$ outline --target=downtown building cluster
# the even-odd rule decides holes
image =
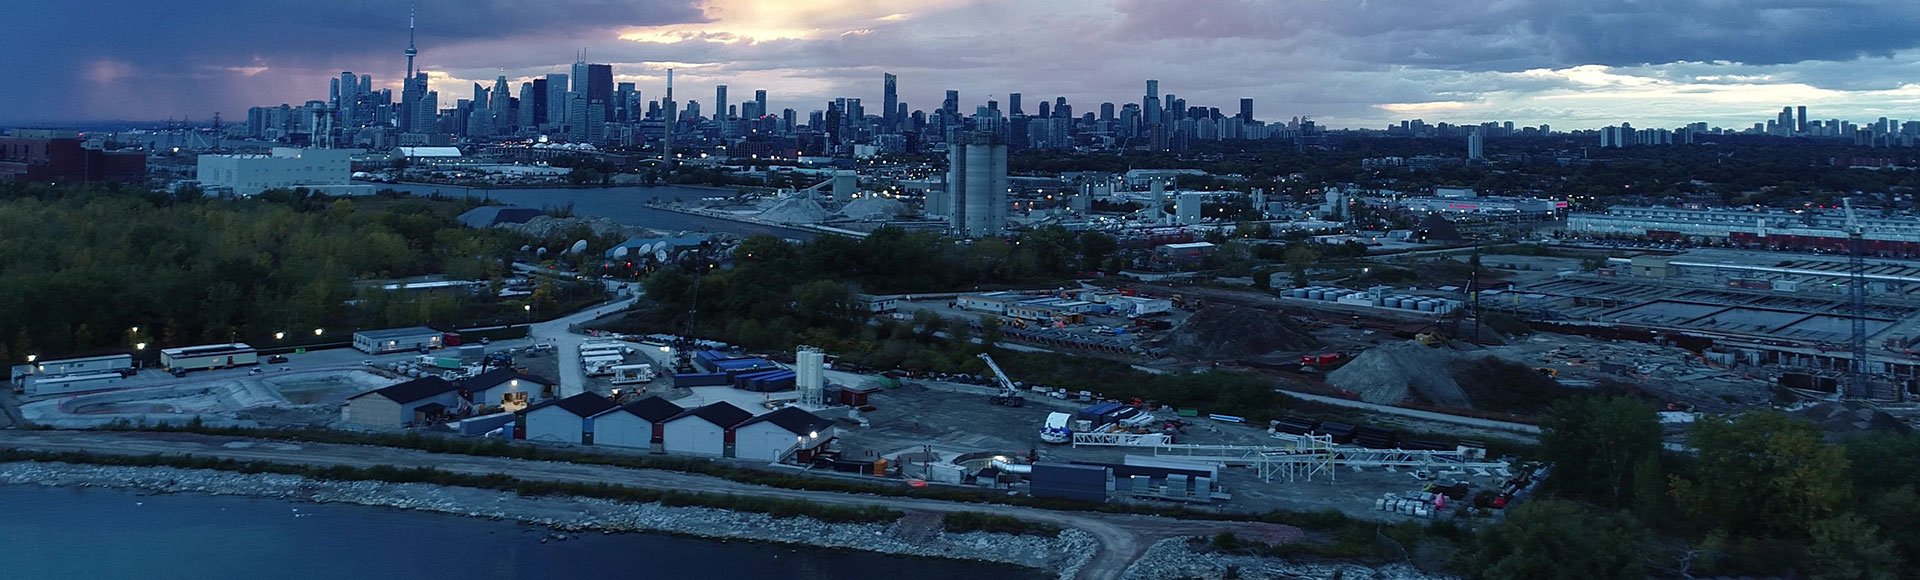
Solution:
[[[838,97],[804,114],[792,108],[773,110],[765,90],[753,90],[751,97],[733,101],[725,84],[714,85],[712,102],[675,99],[670,69],[664,93],[650,100],[633,82],[615,82],[614,66],[577,59],[569,71],[510,82],[503,73],[490,84],[476,83],[453,99],[446,88],[430,86],[428,73],[416,69],[411,22],[406,71],[397,100],[391,89],[375,89],[371,76],[346,72],[330,80],[326,99],[249,109],[246,123],[228,129],[229,135],[319,147],[357,147],[382,150],[394,147],[537,141],[589,144],[598,147],[685,147],[725,146],[731,156],[783,156],[794,153],[835,156],[866,156],[915,151],[940,151],[942,145],[986,132],[1011,150],[1086,147],[1183,151],[1195,141],[1317,138],[1322,132],[1309,118],[1270,124],[1254,118],[1254,99],[1242,98],[1234,110],[1200,106],[1170,93],[1161,94],[1158,81],[1149,80],[1138,103],[1105,102],[1079,109],[1064,96],[1027,103],[1020,92],[966,108],[958,90],[948,90],[936,109],[916,111],[899,98],[897,75],[883,74],[877,111],[859,97]]]

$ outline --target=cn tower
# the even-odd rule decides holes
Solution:
[[[418,53],[415,44],[415,10],[414,6],[410,5],[409,24],[409,45],[404,52],[407,59],[407,72],[404,78],[405,82],[410,82],[415,75],[414,66],[414,60]]]

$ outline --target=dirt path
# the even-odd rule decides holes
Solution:
[[[302,465],[369,467],[377,465],[432,468],[465,475],[508,474],[528,480],[611,484],[670,490],[689,490],[794,499],[839,506],[877,506],[906,511],[934,512],[981,511],[1085,530],[1097,539],[1101,548],[1079,572],[1078,578],[1117,578],[1154,542],[1173,535],[1209,535],[1228,530],[1242,536],[1295,540],[1304,534],[1297,528],[1262,523],[1192,521],[1150,516],[1048,510],[1035,508],[773,488],[701,475],[669,471],[478,456],[438,454],[397,448],[304,443],[172,433],[65,431],[0,431],[0,448],[43,451],[79,451],[133,455],[186,455]]]

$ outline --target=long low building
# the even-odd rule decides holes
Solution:
[[[1847,219],[1842,212],[1827,210],[1796,212],[1777,210],[1697,209],[1655,207],[1614,207],[1603,213],[1583,213],[1569,216],[1565,230],[1573,234],[1598,237],[1617,236],[1682,241],[1720,243],[1752,249],[1844,252],[1849,250]],[[1881,217],[1860,215],[1855,217],[1863,233],[1864,251],[1874,255],[1911,257],[1920,255],[1920,217]]]
[[[244,343],[224,344],[174,348],[161,350],[161,366],[168,369],[193,370],[213,369],[253,365],[258,364],[258,351],[253,347]]]
[[[412,327],[395,329],[360,331],[353,334],[353,346],[358,350],[371,354],[379,354],[415,350],[423,347],[434,349],[441,348],[444,334],[439,331],[425,327]]]
[[[363,151],[356,149],[307,149],[275,146],[268,155],[200,155],[197,161],[197,179],[208,192],[244,197],[256,195],[270,189],[285,189],[302,188],[331,195],[372,195],[373,186],[352,184],[351,179],[351,158]]]

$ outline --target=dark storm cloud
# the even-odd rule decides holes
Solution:
[[[377,0],[289,1],[170,0],[162,2],[114,1],[84,3],[32,2],[6,8],[7,32],[0,35],[0,74],[0,121],[118,117],[157,118],[176,112],[241,114],[249,104],[270,104],[289,100],[288,85],[300,86],[307,99],[324,97],[325,76],[345,69],[374,74],[377,83],[390,83],[403,71],[409,3]],[[510,0],[440,1],[419,2],[421,65],[452,62],[458,57],[486,56],[487,62],[511,61],[513,55],[458,53],[457,48],[483,42],[538,39],[536,44],[565,58],[578,38],[620,27],[695,22],[705,19],[693,0],[629,2],[601,0],[552,0],[536,2]]]
[[[1920,2],[1851,0],[1576,0],[1449,2],[1426,0],[1310,0],[1295,2],[1248,0],[1119,0],[1115,8],[1125,16],[1116,32],[1129,38],[1144,39],[1233,37],[1268,40],[1283,46],[1325,35],[1342,40],[1331,48],[1360,62],[1432,66],[1479,70],[1600,64],[1618,66],[1693,61],[1725,61],[1763,65],[1817,60],[1842,61],[1867,56],[1887,56],[1899,50],[1920,46]]]

